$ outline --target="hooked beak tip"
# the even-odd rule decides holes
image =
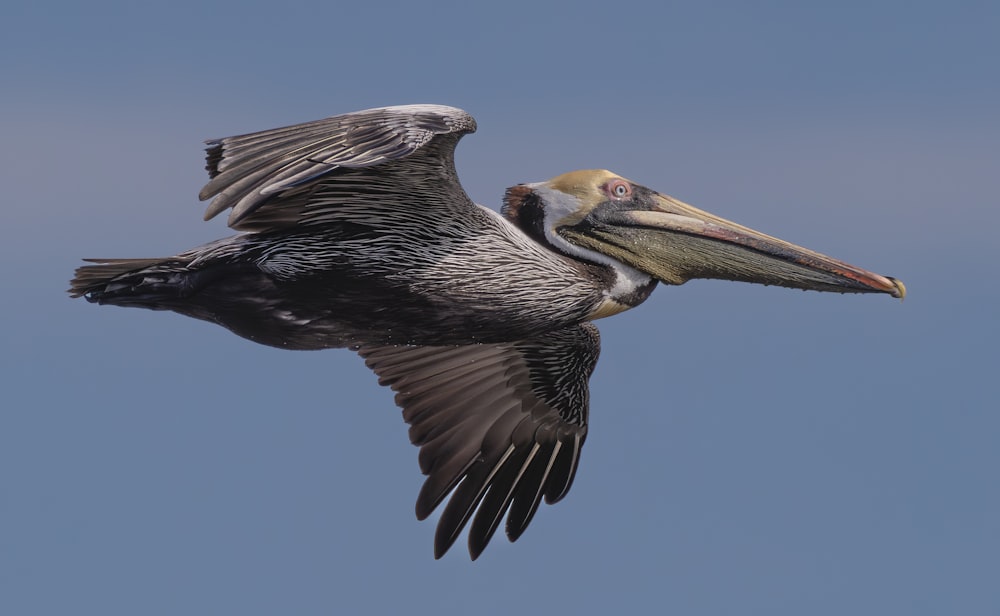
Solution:
[[[905,299],[906,293],[906,288],[902,281],[892,277],[885,277],[895,286],[895,291],[890,293],[892,296],[901,300],[901,301]]]

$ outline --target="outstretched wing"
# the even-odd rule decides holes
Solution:
[[[208,141],[206,168],[211,179],[198,195],[201,200],[213,199],[205,212],[206,221],[230,207],[229,226],[242,230],[259,230],[284,227],[309,221],[310,209],[331,207],[364,197],[368,183],[404,193],[414,185],[435,183],[439,192],[461,207],[473,205],[459,184],[454,165],[454,148],[462,135],[476,130],[475,119],[461,109],[438,105],[408,105],[365,110],[272,130]],[[362,176],[345,183],[341,191],[325,190],[316,198],[317,187],[333,176],[350,172]]]
[[[469,533],[469,549],[473,560],[479,556],[507,513],[506,533],[511,542],[519,538],[534,515],[543,496],[549,505],[562,499],[571,487],[586,434],[589,404],[588,381],[599,356],[599,336],[596,326],[586,323],[513,343],[444,347],[388,346],[359,348],[367,364],[379,377],[379,382],[397,391],[396,401],[410,427],[410,440],[420,447],[419,464],[427,478],[416,501],[417,519],[425,519],[451,493],[438,525],[435,540],[435,558],[443,556],[475,513]]]

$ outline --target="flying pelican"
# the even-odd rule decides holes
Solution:
[[[228,225],[241,233],[162,259],[92,259],[76,271],[69,293],[95,303],[168,310],[218,324],[254,342],[289,349],[349,348],[358,352],[383,384],[394,389],[426,479],[416,501],[416,517],[424,519],[450,495],[435,532],[435,558],[447,552],[471,518],[468,540],[471,558],[479,557],[505,516],[508,539],[521,537],[543,498],[551,505],[570,490],[588,428],[589,379],[599,355],[599,334],[592,321],[633,308],[647,299],[658,282],[675,286],[695,278],[713,278],[842,293],[884,293],[902,299],[904,284],[733,223],[604,170],[573,171],[544,182],[517,185],[506,191],[501,214],[473,202],[460,186],[453,160],[458,139],[476,130],[475,120],[461,109],[435,105],[409,105],[366,110],[297,125],[206,142],[209,180],[198,196],[210,201],[205,220],[229,209]]]

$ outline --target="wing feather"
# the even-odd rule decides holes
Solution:
[[[506,529],[506,533],[512,542],[517,540],[527,527],[537,510],[542,498],[544,487],[561,444],[558,440],[547,440],[539,446],[539,450],[530,462],[517,486],[510,508]]]
[[[448,347],[364,346],[358,350],[383,383],[397,391],[396,401],[409,425],[412,443],[420,447],[420,469],[427,477],[416,502],[417,518],[424,519],[447,498],[435,535],[435,553],[438,558],[448,550],[471,519],[468,548],[473,559],[479,557],[507,515],[506,533],[511,542],[521,536],[544,499],[551,504],[566,496],[578,467],[580,450],[586,437],[589,408],[588,381],[599,355],[599,338],[596,328],[590,323],[574,326],[519,342]]]
[[[475,120],[463,110],[439,105],[407,105],[366,110],[286,127],[208,141],[206,166],[210,179],[198,195],[201,200],[213,199],[204,213],[207,220],[231,208],[228,224],[235,229],[251,230],[300,224],[308,207],[335,207],[338,198],[327,189],[315,204],[308,195],[338,170],[368,170],[370,178],[391,176],[393,181],[405,181],[406,174],[393,174],[389,164],[416,156],[411,166],[428,165],[440,169],[439,175],[454,180],[449,192],[462,198],[453,200],[464,205],[472,205],[458,183],[453,161],[454,147],[461,135],[475,131]],[[438,141],[440,148],[425,147]]]

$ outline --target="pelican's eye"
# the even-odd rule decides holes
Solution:
[[[613,198],[620,199],[629,197],[632,193],[632,189],[628,182],[618,179],[612,181],[607,185],[606,190]]]

